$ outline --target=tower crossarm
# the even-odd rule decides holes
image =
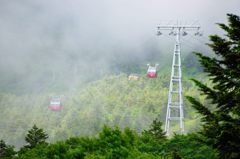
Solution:
[[[179,29],[190,29],[188,30],[200,29],[200,26],[198,25],[160,25],[156,28],[159,30],[164,30]]]

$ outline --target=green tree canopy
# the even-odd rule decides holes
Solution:
[[[215,108],[214,110],[209,109],[209,105],[204,105],[192,97],[187,97],[199,114],[200,113],[202,116],[202,120],[204,123],[203,128],[200,133],[205,138],[202,140],[211,145],[218,150],[219,154],[219,158],[240,158],[240,136],[237,134],[240,134],[240,101],[239,103],[240,95],[240,17],[236,15],[231,14],[227,14],[228,18],[228,25],[224,24],[218,24],[226,33],[225,37],[221,37],[217,35],[210,36],[211,43],[207,45],[209,45],[212,49],[216,55],[216,57],[209,57],[205,56],[200,53],[196,53],[200,60],[200,62],[204,68],[204,70],[209,76],[212,83],[212,88],[206,85],[195,79],[193,80],[200,90],[207,98]]]
[[[149,135],[155,138],[155,140],[159,143],[161,143],[165,141],[166,139],[166,135],[162,128],[162,123],[157,117],[156,120],[155,118],[150,126],[150,129],[149,130],[145,130],[143,131],[143,135]]]
[[[25,140],[28,144],[27,147],[29,148],[33,148],[37,145],[43,143],[47,143],[45,142],[48,137],[48,135],[42,130],[44,129],[39,128],[35,125],[32,127],[33,128],[29,130],[27,136],[26,134]]]
[[[15,154],[14,147],[15,146],[8,145],[4,142],[6,141],[0,140],[0,158],[8,158],[9,156],[9,158],[13,156]]]
[[[159,154],[161,147],[161,146],[167,139],[165,135],[165,133],[162,129],[162,124],[160,120],[159,119],[155,119],[150,126],[150,127],[148,130],[144,130],[142,133],[142,134],[139,146],[139,150],[145,152],[149,152],[155,154]]]

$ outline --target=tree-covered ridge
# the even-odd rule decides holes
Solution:
[[[206,145],[194,140],[195,135],[174,135],[172,139],[167,139],[161,128],[161,122],[157,119],[155,119],[147,130],[145,130],[140,134],[138,134],[133,130],[129,128],[122,130],[118,127],[111,127],[104,125],[101,131],[96,136],[82,137],[72,137],[66,140],[49,144],[45,142],[43,138],[36,139],[34,136],[41,136],[45,134],[41,131],[34,131],[37,130],[43,130],[35,126],[30,130],[26,136],[32,136],[31,138],[35,140],[37,144],[33,147],[28,145],[23,147],[18,151],[13,151],[13,146],[8,145],[3,141],[1,141],[0,154],[0,158],[9,159],[13,158],[18,159],[30,159],[34,158],[39,159],[106,159],[133,159],[137,158],[142,159],[170,159],[183,158],[200,159],[204,158],[208,159],[212,159],[216,158],[216,152]],[[26,142],[28,142],[27,137],[25,137]]]
[[[167,100],[168,87],[169,83],[169,75],[160,70],[159,75],[156,79],[150,79],[143,75],[138,75],[141,77],[136,81],[129,81],[126,74],[113,75],[107,76],[103,79],[92,82],[87,85],[83,89],[79,89],[75,92],[67,93],[62,96],[62,110],[58,112],[53,112],[49,110],[50,94],[46,93],[38,94],[21,95],[7,94],[3,93],[0,95],[1,115],[2,119],[0,125],[2,130],[0,136],[3,139],[15,145],[23,145],[24,143],[23,137],[26,132],[25,131],[35,124],[45,128],[49,135],[49,140],[53,141],[65,139],[71,136],[84,136],[93,135],[99,132],[104,124],[107,124],[112,126],[117,125],[121,128],[129,127],[135,130],[139,133],[143,130],[147,128],[154,118],[160,117],[161,121],[165,121],[165,112]],[[186,127],[188,131],[193,131],[199,126],[196,124],[196,118],[188,103],[185,103],[186,119]],[[197,98],[197,92],[189,80],[184,79],[184,93],[195,95]],[[202,102],[204,98],[199,97]]]

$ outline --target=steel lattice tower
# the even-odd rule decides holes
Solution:
[[[181,48],[180,37],[183,36],[187,35],[187,31],[192,30],[196,30],[198,31],[194,34],[197,35],[203,35],[199,32],[200,26],[190,25],[180,25],[176,24],[178,25],[161,25],[157,27],[158,29],[158,35],[162,34],[160,30],[168,30],[172,31],[168,34],[176,36],[174,49],[172,63],[171,73],[171,77],[169,87],[168,97],[167,112],[166,111],[165,129],[166,135],[170,135],[171,129],[170,131],[171,122],[174,121],[179,121],[179,133],[182,134],[184,133],[184,109],[182,85],[182,81],[181,60]]]

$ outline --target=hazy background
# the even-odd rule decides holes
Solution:
[[[174,42],[174,37],[168,36],[168,33],[159,37],[156,36],[156,28],[158,24],[169,22],[175,22],[178,20],[185,24],[189,24],[193,22],[200,24],[204,33],[203,37],[194,37],[193,32],[187,37],[182,40],[182,51],[184,56],[193,51],[210,51],[204,44],[208,42],[208,35],[212,34],[219,33],[220,29],[214,24],[218,22],[226,22],[226,13],[234,13],[240,15],[240,0],[131,0],[21,0],[0,0],[0,87],[2,91],[6,90],[19,93],[33,91],[55,90],[64,91],[76,88],[77,84],[93,80],[110,73],[116,73],[120,70],[131,70],[132,64],[138,65],[144,68],[146,63],[152,62],[153,63],[158,62],[161,68],[170,60]]]
[[[199,98],[201,102],[206,103],[204,97],[200,97],[198,92],[188,80],[193,75],[200,75],[200,80],[204,79],[200,66],[196,66],[192,52],[197,51],[210,55],[211,51],[206,45],[209,35],[224,33],[216,26],[217,22],[226,23],[226,13],[232,13],[240,15],[240,0],[121,0],[0,0],[0,138],[18,148],[25,144],[24,137],[29,129],[35,124],[47,132],[51,142],[68,138],[74,136],[96,135],[101,129],[103,124],[112,125],[118,125],[122,128],[129,127],[139,133],[148,127],[152,120],[158,116],[164,121],[165,117],[165,111],[167,103],[167,96],[174,43],[174,37],[165,32],[162,36],[156,36],[156,29],[159,24],[180,22],[184,24],[201,24],[204,36],[194,36],[194,32],[189,32],[188,36],[182,38],[183,83],[184,95],[190,95]],[[185,100],[185,125],[187,132],[195,132],[200,124],[189,103]],[[149,79],[145,75],[147,67],[146,63],[159,63],[159,77],[153,80]],[[61,98],[62,110],[58,112],[53,112],[48,109],[49,103],[54,96]],[[137,73],[144,77],[137,81],[128,81],[126,75],[130,73]],[[196,73],[192,74],[184,73],[188,70]]]

